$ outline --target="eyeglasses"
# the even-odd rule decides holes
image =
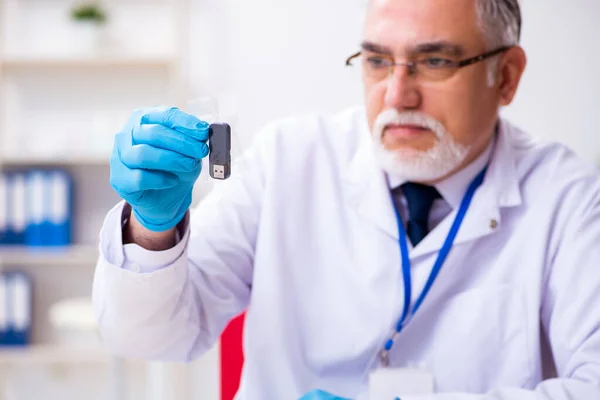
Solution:
[[[396,66],[407,66],[410,76],[417,76],[429,81],[438,81],[450,78],[461,68],[474,64],[509,50],[513,46],[506,46],[490,51],[468,59],[457,61],[440,57],[434,57],[428,56],[409,61],[396,62],[389,56],[376,54],[365,56],[362,51],[354,54],[346,60],[346,66],[353,66],[352,61],[363,56],[363,65],[366,76],[373,79],[382,80],[392,75]]]

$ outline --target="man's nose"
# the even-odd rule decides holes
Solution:
[[[393,69],[388,77],[385,99],[385,105],[387,108],[402,109],[415,109],[420,107],[421,103],[421,94],[414,76],[411,72],[411,68],[409,66],[401,65],[396,65]]]

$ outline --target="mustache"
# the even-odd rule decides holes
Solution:
[[[385,129],[390,125],[411,125],[430,130],[439,139],[446,135],[446,131],[442,123],[433,117],[425,113],[416,111],[410,111],[400,112],[394,109],[386,109],[378,115],[374,124],[374,130],[379,139],[382,136]]]

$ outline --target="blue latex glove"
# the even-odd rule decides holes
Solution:
[[[131,205],[135,218],[146,228],[152,231],[165,231],[175,226],[181,221],[191,204],[193,186],[200,174],[202,165],[201,160],[208,155],[208,124],[176,108],[159,107],[136,110],[132,114],[124,129],[115,136],[113,151],[110,160],[110,184],[120,197]]]
[[[331,394],[321,390],[314,390],[306,394],[300,399],[298,400],[349,400],[351,399],[342,398]]]

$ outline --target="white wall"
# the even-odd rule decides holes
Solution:
[[[239,139],[242,145],[247,144],[251,135],[266,122],[274,118],[294,114],[315,111],[333,111],[360,102],[360,83],[356,78],[356,73],[344,67],[345,58],[358,49],[362,19],[362,0],[330,0],[326,1],[310,0],[257,0],[251,1],[229,0],[197,0],[195,19],[192,68],[195,93],[231,92],[237,99],[237,116]],[[219,61],[217,65],[203,65],[207,58]],[[202,44],[205,37],[215,38]]]
[[[541,137],[565,143],[589,161],[600,164],[600,138],[597,127],[597,120],[600,109],[600,29],[600,2],[596,0],[571,0],[567,2],[558,0],[523,0],[524,27],[523,34],[523,45],[529,57],[529,62],[520,90],[512,106],[505,111],[505,115],[533,133]]]

